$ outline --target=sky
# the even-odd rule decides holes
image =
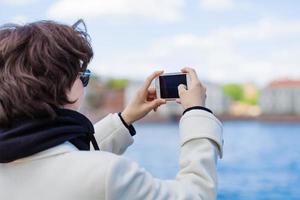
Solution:
[[[118,78],[127,78],[141,80],[155,70],[163,69],[167,72],[176,72],[186,65],[196,69],[201,80],[210,81],[222,84],[231,82],[252,83],[263,86],[276,79],[300,79],[300,1],[294,0],[156,0],[45,0],[0,0],[0,24],[12,22],[22,24],[42,20],[52,20],[71,25],[81,18],[86,22],[89,33],[92,39],[92,45],[95,54],[89,68],[94,72],[100,75]]]

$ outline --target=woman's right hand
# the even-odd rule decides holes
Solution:
[[[205,106],[206,96],[206,88],[202,85],[197,76],[196,71],[192,68],[186,67],[180,70],[183,71],[181,72],[188,73],[190,77],[190,84],[188,90],[185,85],[181,84],[178,87],[179,99],[176,99],[176,102],[181,104],[183,107],[185,109],[196,106]]]
[[[129,103],[121,114],[121,115],[125,121],[128,125],[142,118],[152,110],[156,111],[157,108],[163,104],[167,104],[165,99],[157,98],[155,89],[150,87],[152,81],[157,77],[163,73],[163,71],[156,71],[150,75],[146,80],[142,86],[138,91],[135,96],[130,103]]]

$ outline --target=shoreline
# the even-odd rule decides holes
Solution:
[[[292,123],[300,123],[300,115],[268,115],[250,116],[242,116],[224,115],[217,115],[218,118],[222,121],[255,121],[266,122],[287,123],[285,122]]]
[[[221,120],[219,121],[225,122],[244,121],[252,121],[265,122],[284,123],[300,123],[300,115],[273,115],[269,115],[249,116],[236,116],[227,114],[223,114],[221,115],[216,115],[216,117]],[[146,117],[138,122],[141,123],[160,123],[173,122],[177,122],[179,121],[181,116],[164,117],[160,116],[148,116],[150,117]]]

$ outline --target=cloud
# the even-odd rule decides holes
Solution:
[[[36,2],[36,0],[0,0],[0,3],[11,5],[19,5],[17,6],[22,5],[26,5]]]
[[[59,0],[50,7],[48,11],[48,16],[52,18],[74,19],[79,17],[88,18],[94,18],[114,16],[127,17],[129,16],[134,17],[143,17],[160,21],[167,22],[172,22],[180,20],[182,17],[182,8],[185,4],[185,0],[87,0],[83,1],[79,0]]]
[[[143,77],[152,72],[153,70],[162,68],[169,72],[177,71],[183,66],[191,66],[196,68],[200,78],[217,82],[229,82],[233,81],[242,82],[246,81],[251,82],[255,82],[260,85],[265,84],[275,78],[294,77],[299,78],[300,72],[300,21],[284,21],[272,19],[263,19],[254,24],[242,25],[215,30],[203,35],[187,34],[173,36],[159,39],[148,48],[137,52],[126,53],[119,56],[113,55],[116,59],[104,58],[100,62],[96,61],[100,68],[99,72],[103,74],[122,76],[129,76],[130,78]],[[297,38],[294,40],[290,39]]]
[[[275,38],[282,37],[295,36],[300,34],[300,21],[285,21],[273,19],[265,18],[264,18],[260,20],[255,24],[249,25],[242,25],[237,27],[225,28],[215,33],[217,35],[238,40],[267,40]]]
[[[10,21],[11,23],[24,24],[27,22],[28,22],[28,17],[23,15],[17,15],[13,17]]]
[[[201,8],[202,8],[206,10],[211,10],[218,11],[229,10],[233,8],[234,6],[233,0],[199,0]]]

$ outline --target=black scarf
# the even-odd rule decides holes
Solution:
[[[21,158],[26,157],[45,150],[63,143],[69,141],[80,150],[90,150],[90,141],[96,150],[100,150],[94,137],[94,128],[89,119],[79,112],[67,109],[55,109],[57,116],[54,120],[46,119],[28,119],[16,120],[12,123],[12,127],[8,129],[0,129],[0,163],[7,163]]]

